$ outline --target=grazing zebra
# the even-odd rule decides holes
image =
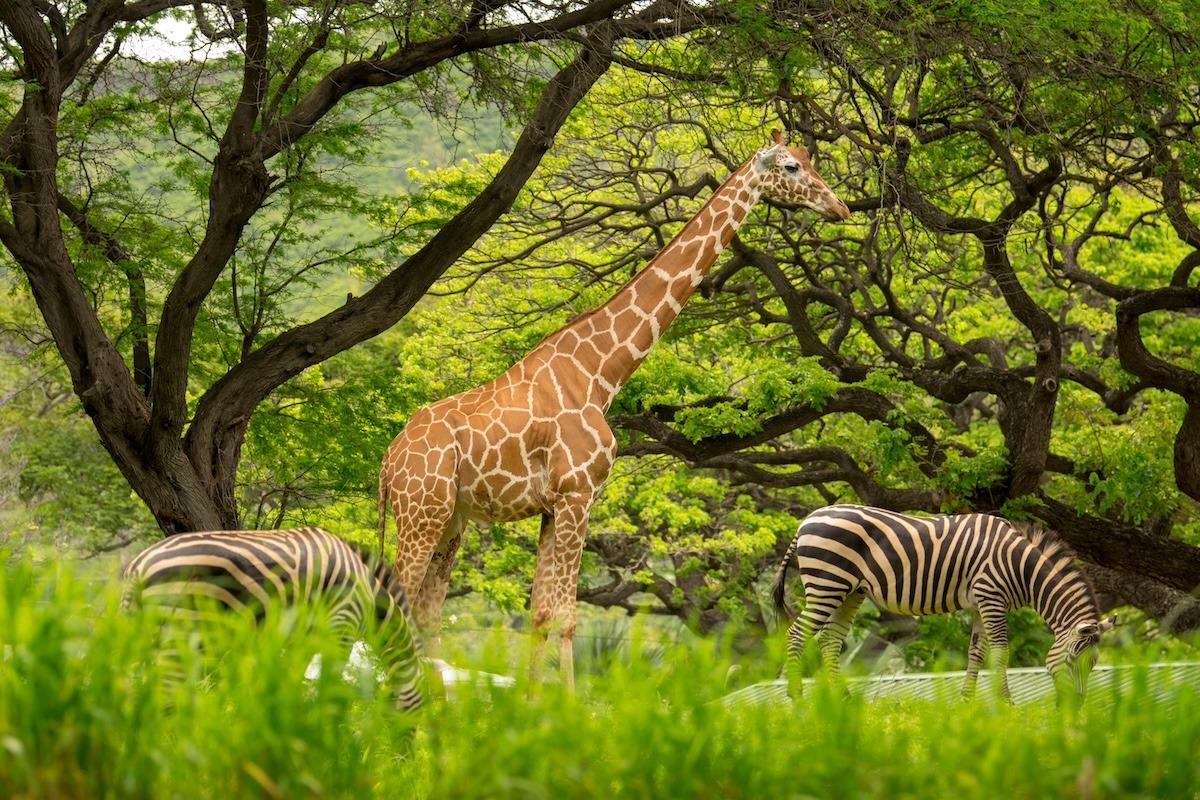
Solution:
[[[403,711],[415,711],[424,703],[426,692],[424,671],[418,657],[419,642],[403,590],[389,566],[319,527],[287,530],[202,532],[173,535],[141,552],[127,564],[122,574],[129,582],[122,599],[122,607],[154,607],[173,617],[196,620],[227,616],[229,610],[252,616],[256,624],[281,607],[298,607],[327,614],[330,628],[342,636],[348,647],[363,633],[373,643],[385,685]]]
[[[1010,698],[1005,672],[1008,656],[1006,612],[1030,604],[1051,627],[1055,637],[1045,663],[1054,679],[1067,670],[1080,697],[1085,694],[1087,677],[1097,658],[1096,643],[1116,618],[1101,621],[1093,588],[1083,573],[1073,563],[1073,556],[1057,537],[1037,526],[1010,522],[995,516],[974,514],[916,517],[858,505],[834,505],[817,510],[803,520],[785,554],[771,590],[777,610],[786,612],[785,578],[794,557],[798,564],[806,598],[803,610],[788,629],[788,693],[799,691],[800,659],[810,637],[815,636],[826,667],[836,673],[842,643],[861,604],[868,596],[880,607],[900,614],[925,615],[968,609],[975,610],[963,695],[974,693],[986,643],[996,655],[1001,694]]]

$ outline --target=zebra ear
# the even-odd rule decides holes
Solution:
[[[1096,624],[1081,624],[1075,627],[1075,633],[1078,638],[1088,638],[1097,635],[1100,630],[1100,626]]]
[[[1099,632],[1104,633],[1114,628],[1117,621],[1117,617],[1115,614],[1099,622]]]

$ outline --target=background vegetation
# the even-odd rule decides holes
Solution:
[[[317,524],[367,542],[375,523],[374,486],[382,451],[415,407],[494,377],[546,333],[607,297],[675,233],[722,179],[781,126],[812,149],[817,167],[855,211],[850,224],[838,225],[764,205],[611,409],[623,454],[593,515],[580,599],[616,613],[646,610],[700,634],[763,633],[760,584],[806,511],[842,499],[913,511],[999,511],[1049,522],[1081,553],[1107,602],[1131,604],[1125,625],[1137,634],[1200,627],[1200,608],[1189,596],[1200,583],[1200,376],[1197,372],[1197,55],[1191,1],[1114,9],[1108,2],[952,5],[809,2],[770,11],[724,3],[439,3],[301,6],[254,1],[163,11],[158,3],[12,4],[4,9],[1,155],[4,167],[0,327],[0,535],[13,542],[88,554],[187,529]],[[482,529],[464,545],[451,586],[463,613],[510,614],[527,602],[534,526]],[[873,628],[884,640],[911,641],[912,621],[878,617]],[[929,635],[908,658],[928,663]],[[152,59],[148,43],[183,45]]]
[[[116,600],[116,586],[67,570],[36,570],[26,563],[10,563],[0,578],[0,626],[8,633],[0,682],[0,790],[9,798],[62,797],[117,798],[331,797],[382,798],[722,797],[923,798],[970,794],[977,797],[1193,797],[1199,778],[1200,711],[1195,686],[1177,685],[1159,702],[1149,693],[1144,674],[1120,693],[1096,693],[1075,713],[1037,706],[994,706],[982,701],[948,707],[940,703],[871,701],[843,695],[840,687],[817,683],[798,704],[726,705],[728,653],[700,640],[663,648],[657,660],[620,659],[580,681],[578,697],[566,697],[552,684],[530,702],[522,690],[455,684],[453,700],[435,703],[414,736],[387,704],[326,668],[315,682],[301,679],[311,653],[333,656],[328,639],[288,637],[270,628],[234,636],[209,681],[165,691],[154,674],[153,640],[142,619],[105,612]],[[483,636],[456,660],[482,669],[502,670],[508,658],[501,643]],[[1152,655],[1140,645],[1134,659]]]

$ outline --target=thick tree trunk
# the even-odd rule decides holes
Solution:
[[[1171,286],[1141,293],[1122,301],[1118,306],[1116,315],[1118,351],[1122,367],[1151,385],[1179,394],[1189,406],[1175,438],[1174,453],[1175,480],[1179,490],[1200,503],[1200,373],[1172,364],[1150,353],[1141,337],[1140,322],[1143,315],[1158,311],[1200,311],[1200,289],[1183,286]]]
[[[1195,595],[1178,591],[1150,578],[1089,563],[1085,568],[1098,591],[1118,597],[1160,622],[1162,629],[1172,633],[1182,633],[1200,629],[1200,602]]]
[[[12,208],[11,219],[0,217],[0,239],[27,275],[37,305],[70,372],[72,383],[110,456],[166,533],[239,527],[234,481],[246,428],[255,407],[271,390],[313,365],[393,326],[421,299],[435,281],[508,209],[551,145],[570,112],[610,66],[613,35],[654,36],[661,19],[629,17],[618,34],[608,18],[628,0],[601,0],[535,26],[477,28],[400,50],[391,58],[347,64],[274,125],[260,126],[269,81],[267,60],[269,22],[264,0],[246,0],[242,89],[214,160],[205,235],[172,286],[162,308],[152,354],[143,339],[135,345],[136,379],[101,324],[71,262],[62,225],[65,219],[124,268],[122,248],[91,225],[84,211],[59,194],[57,121],[62,94],[103,37],[94,26],[78,38],[46,25],[37,4],[22,1],[0,8],[0,16],[24,54],[25,93],[20,111],[0,134],[5,186]],[[348,92],[393,82],[464,52],[553,36],[590,24],[581,53],[548,82],[510,158],[491,184],[421,250],[365,295],[311,323],[292,329],[250,355],[205,392],[189,420],[188,393],[193,330],[199,310],[236,250],[247,223],[262,206],[271,188],[265,161],[302,136]],[[100,9],[90,24],[116,24],[118,11]],[[131,311],[146,331],[143,287]],[[135,275],[130,292],[139,294]]]
[[[1143,576],[1183,595],[1193,595],[1200,587],[1200,549],[1175,538],[1143,531],[1133,527],[1082,516],[1066,505],[1043,497],[1044,506],[1041,515],[1083,559],[1097,565],[1128,575]]]

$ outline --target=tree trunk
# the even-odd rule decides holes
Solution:
[[[241,93],[214,160],[205,235],[172,286],[163,306],[149,366],[144,342],[135,345],[136,379],[102,326],[70,258],[59,212],[77,227],[84,239],[103,246],[114,263],[126,261],[119,246],[90,225],[85,213],[59,194],[57,122],[62,94],[102,37],[70,41],[79,49],[65,53],[61,31],[44,23],[36,4],[22,1],[2,8],[0,15],[25,55],[23,106],[0,136],[5,185],[12,207],[11,220],[0,216],[0,239],[26,274],[36,303],[69,370],[74,388],[109,454],[165,533],[240,527],[234,484],[242,443],[253,410],[271,391],[305,369],[393,326],[421,299],[435,281],[505,212],[541,161],[567,117],[611,63],[614,26],[605,21],[626,0],[603,0],[528,30],[520,26],[472,30],[401,50],[387,60],[357,62],[340,67],[341,80],[322,85],[275,126],[260,127],[269,84],[267,69],[268,14],[263,0],[246,0],[244,59]],[[591,23],[579,55],[547,83],[507,163],[491,183],[422,249],[365,295],[315,321],[286,332],[245,358],[203,394],[189,420],[188,392],[193,331],[199,310],[236,250],[247,223],[264,204],[272,184],[264,162],[299,137],[349,91],[392,82],[460,53],[553,34]],[[661,20],[630,17],[623,35],[651,35]]]

